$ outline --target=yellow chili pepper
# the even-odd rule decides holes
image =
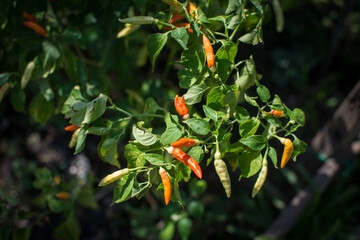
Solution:
[[[281,162],[281,168],[284,168],[287,163],[289,160],[293,152],[294,148],[293,144],[291,140],[286,138],[281,138],[280,140],[283,145],[285,146],[284,149]]]

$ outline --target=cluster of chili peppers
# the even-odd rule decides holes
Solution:
[[[37,22],[37,18],[31,14],[25,13],[24,12],[23,17],[30,21],[24,21],[24,25],[29,28],[31,29],[40,35],[45,37],[46,35],[47,37],[47,31],[42,27],[38,24],[35,22]]]
[[[215,56],[212,45],[210,41],[206,35],[203,35],[203,45],[205,53],[207,64],[210,70],[213,72],[215,71]],[[190,23],[180,22],[181,23],[177,23],[185,18],[184,17],[178,13],[175,13],[169,22],[175,26],[176,27],[186,27],[189,33],[193,33],[193,29],[190,28]],[[193,16],[196,20],[198,17],[197,9],[196,5],[189,1],[187,7],[187,12]],[[169,30],[171,30],[171,28],[166,26],[164,29]]]

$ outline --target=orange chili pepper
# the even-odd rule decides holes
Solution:
[[[183,17],[185,16],[180,15],[179,13],[175,13],[172,17],[169,22],[172,24],[177,22],[185,18]]]
[[[203,36],[203,44],[205,52],[207,62],[208,66],[213,73],[215,70],[215,57],[212,45],[211,44],[209,39],[204,35]]]
[[[202,179],[202,172],[200,167],[198,163],[189,155],[185,153],[180,149],[178,148],[174,148],[172,151],[173,156],[188,166],[196,175],[199,179]]]
[[[38,24],[30,21],[26,21],[25,20],[24,25],[33,30],[37,33],[45,37],[46,35],[47,37],[47,31],[42,27]]]
[[[183,96],[180,98],[177,94],[174,101],[174,103],[176,110],[185,120],[189,118],[190,117],[188,113],[188,109],[186,105],[184,96]]]
[[[66,129],[63,130],[67,131],[72,132],[78,129],[79,127],[80,129],[80,126],[73,124],[70,125],[64,128]]]
[[[281,168],[284,168],[287,163],[289,160],[293,152],[294,148],[293,144],[291,140],[286,138],[281,138],[280,140],[283,145],[285,146],[284,149],[281,162]]]
[[[171,142],[171,146],[175,148],[179,148],[195,146],[199,141],[194,139],[182,138],[180,138],[180,139],[172,143]]]
[[[25,14],[24,12],[23,17],[31,21],[36,22],[37,22],[37,18],[34,16],[30,14],[26,13]]]
[[[67,192],[59,192],[58,194],[57,192],[55,196],[60,199],[66,199],[70,198],[70,194]]]
[[[159,174],[161,178],[163,184],[164,190],[164,197],[166,205],[168,205],[169,202],[171,197],[171,183],[168,174],[164,168],[160,167],[159,172]]]
[[[198,18],[197,9],[197,7],[190,1],[189,0],[187,7],[187,9],[188,13],[192,15],[193,17],[193,14],[195,13],[195,16],[194,16],[196,20]],[[193,13],[193,10],[195,12]]]
[[[276,117],[280,117],[278,116],[283,117],[284,117],[284,115],[283,111],[279,110],[270,110],[272,111],[268,112]]]

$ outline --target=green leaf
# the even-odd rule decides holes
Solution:
[[[231,30],[235,30],[238,27],[242,20],[241,16],[237,15],[235,15],[231,18],[230,19],[230,20],[228,24],[227,23],[227,28]]]
[[[190,46],[188,50],[183,51],[183,52],[181,56],[181,62],[180,62],[183,66],[191,71],[196,73],[200,73],[203,69],[205,65],[205,61],[206,59],[204,50],[202,45],[198,44],[193,44],[195,45]]]
[[[275,168],[278,169],[277,162],[277,154],[276,150],[272,147],[269,147],[268,155],[272,161],[273,163]]]
[[[216,53],[216,57],[219,59],[224,59],[228,60],[232,63],[234,62],[238,49],[236,44],[234,42],[230,41],[221,41],[222,45],[217,51]]]
[[[184,95],[186,102],[187,105],[192,105],[200,102],[203,94],[208,88],[207,84],[203,83],[200,84],[196,85],[195,85],[189,88],[186,94]]]
[[[42,45],[45,53],[45,57],[43,63],[43,68],[47,70],[51,68],[54,64],[55,62],[61,55],[59,51],[53,44],[48,41],[43,41]]]
[[[101,94],[98,97],[92,101],[88,103],[86,110],[85,116],[83,122],[82,120],[83,125],[84,123],[88,123],[88,124],[93,122],[100,117],[105,113],[106,107],[107,98],[105,95]]]
[[[172,127],[168,127],[165,132],[161,135],[160,140],[161,144],[164,145],[168,145],[177,140],[182,136],[182,132],[179,128],[175,126],[170,126]]]
[[[247,138],[247,137],[255,134],[260,124],[260,120],[256,119],[250,119],[243,122],[239,125],[239,132],[241,136],[241,138]]]
[[[136,167],[143,166],[146,164],[146,160],[142,158],[140,158],[140,156],[142,153],[142,151],[134,144],[127,144],[125,147],[125,153],[124,155],[128,163],[128,168],[132,168]]]
[[[199,163],[200,163],[204,156],[204,152],[201,146],[195,146],[190,149],[190,150],[187,154],[189,155],[195,160]]]
[[[174,236],[175,230],[175,223],[172,221],[168,221],[164,227],[160,232],[159,235],[159,239],[162,240],[172,240]]]
[[[253,135],[246,138],[240,140],[241,143],[253,150],[257,150],[259,151],[266,147],[267,141],[265,137],[261,135]]]
[[[74,86],[74,87],[71,91],[67,99],[64,104],[62,109],[62,113],[66,115],[66,117],[71,117],[75,113],[81,109],[85,106],[87,101],[82,95],[79,86]]]
[[[11,89],[10,100],[12,105],[15,110],[21,112],[25,112],[25,101],[26,99],[25,92],[18,87],[15,87]]]
[[[229,0],[228,3],[227,10],[226,8],[225,14],[227,15],[236,10],[241,6],[241,1],[237,0]]]
[[[119,157],[117,142],[118,144],[118,139],[113,138],[109,138],[104,141],[101,141],[100,144],[99,154],[102,160],[120,168],[120,164],[118,160],[118,155]]]
[[[256,27],[251,31],[245,34],[239,38],[237,39],[240,41],[244,43],[249,44],[256,45],[260,43],[263,43],[263,35],[261,26],[262,24],[262,20],[260,20]]]
[[[262,102],[266,103],[270,98],[271,97],[270,94],[269,90],[264,86],[259,84],[258,85],[258,86],[256,90]]]
[[[78,62],[79,60],[77,56],[71,51],[67,48],[63,47],[60,48],[61,52],[61,58],[64,63],[64,66],[65,72],[70,79],[75,82],[78,82],[78,76],[77,72],[78,68]]]
[[[39,87],[41,92],[43,96],[47,101],[51,101],[54,97],[54,94],[50,86],[48,78],[44,78],[40,80]]]
[[[239,120],[240,123],[244,121],[249,119],[250,116],[248,112],[245,108],[238,106],[237,105],[236,110],[235,116],[237,120]]]
[[[258,97],[251,97],[246,94],[244,94],[244,97],[247,102],[251,105],[256,107],[260,107],[259,106],[256,101],[255,99]]]
[[[50,171],[46,168],[40,168],[42,169],[37,169],[35,172],[35,181],[33,181],[33,186],[37,189],[44,189],[52,186],[53,179]]]
[[[191,232],[192,224],[192,220],[189,218],[185,217],[185,218],[180,219],[177,224],[177,229],[182,240],[188,240]]]
[[[152,64],[152,70],[154,70],[154,68],[157,56],[158,56],[165,45],[168,39],[168,33],[163,33],[165,34],[159,33],[155,33],[148,38],[147,45],[147,49],[150,60]]]
[[[302,126],[306,125],[305,124],[305,116],[304,112],[300,109],[299,108],[295,108],[293,111],[294,119],[296,122]]]
[[[283,104],[280,98],[277,94],[275,94],[274,99],[273,98],[272,103],[273,107],[277,108],[282,107],[283,107]]]
[[[65,200],[59,200],[54,198],[50,198],[48,201],[48,204],[51,211],[58,213],[64,210],[64,206],[63,201]]]
[[[1,86],[9,80],[9,78],[14,74],[12,73],[4,73],[0,74],[0,86]]]
[[[210,131],[210,124],[206,121],[202,119],[198,119],[192,118],[186,121],[186,125],[187,123],[191,129],[196,133],[201,135],[205,135],[209,133]]]
[[[160,165],[164,164],[164,161],[163,156],[162,156],[158,154],[146,154],[141,156],[142,157],[150,163],[150,164],[155,165]]]
[[[238,165],[241,171],[240,179],[242,177],[248,178],[252,176],[257,173],[261,169],[262,165],[262,157],[261,152],[257,151],[246,151],[241,154],[238,159]]]
[[[179,86],[184,89],[187,89],[194,85],[194,84],[198,82],[198,80],[203,78],[200,74],[192,72],[189,70],[185,68],[181,69],[177,72],[177,75],[180,81],[179,82]]]
[[[150,146],[157,142],[158,141],[158,137],[154,134],[149,131],[148,129],[141,127],[141,129],[135,124],[134,123],[132,130],[133,135],[137,141],[144,146]],[[138,124],[139,126],[139,123]]]
[[[131,198],[132,189],[135,181],[135,174],[128,174],[123,177],[122,177],[117,185],[114,190],[113,203],[120,203],[125,201]]]
[[[25,68],[24,72],[21,79],[21,89],[24,89],[31,79],[32,77],[33,72],[35,68],[35,59],[31,61],[30,61]]]
[[[237,78],[236,80],[236,84],[238,87],[240,91],[244,91],[254,85],[258,77],[255,68],[255,64],[252,56],[250,56],[250,58],[246,60],[242,68],[241,69],[240,74]]]
[[[294,137],[293,146],[294,144],[294,150],[292,156],[293,160],[296,161],[297,156],[305,152],[307,147],[307,144],[293,135]]]
[[[251,3],[258,9],[261,14],[263,14],[263,9],[260,3],[260,0],[250,0]]]
[[[31,100],[31,101],[29,105],[29,112],[32,117],[35,121],[40,123],[44,125],[49,120],[53,113],[54,107],[53,101],[49,102],[39,93]]]
[[[85,146],[86,136],[87,138],[86,129],[84,128],[85,127],[81,128],[78,134],[77,142],[76,145],[74,155],[78,154],[80,152],[84,149]]]
[[[223,118],[225,115],[225,113],[218,111],[216,111],[209,107],[205,105],[203,105],[203,109],[206,116],[215,122],[219,121],[217,120]]]
[[[60,240],[66,239],[69,240],[78,240],[80,236],[80,225],[78,221],[74,215],[73,213],[67,220],[58,225],[54,231],[54,238]]]
[[[206,105],[216,110],[223,108],[222,101],[223,103],[223,99],[225,95],[226,94],[223,94],[222,88],[221,86],[217,86],[217,87],[212,88],[209,92],[207,96],[207,98]]]
[[[179,43],[181,47],[185,49],[185,50],[188,49],[187,46],[189,39],[189,37],[187,29],[185,27],[181,27],[179,28],[175,28],[175,29],[171,31],[171,37],[172,37]]]
[[[12,206],[16,206],[18,204],[19,200],[16,198],[10,195],[4,188],[0,186],[0,197],[6,201]]]

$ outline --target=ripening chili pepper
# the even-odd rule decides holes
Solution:
[[[25,20],[24,25],[33,30],[37,33],[45,37],[46,35],[47,37],[47,31],[42,27],[38,24],[30,21],[26,21]]]
[[[198,18],[197,9],[197,8],[190,0],[187,5],[187,9],[188,13],[192,15],[196,19]]]
[[[188,113],[188,109],[186,105],[184,96],[183,96],[180,98],[177,94],[174,101],[174,104],[177,112],[186,120],[190,118],[190,117]]]
[[[114,172],[113,173],[108,175],[101,180],[98,185],[99,187],[105,186],[119,179],[125,175],[127,175],[129,173],[129,169],[127,168],[125,168]]]
[[[259,191],[262,187],[265,182],[267,176],[268,170],[267,159],[265,158],[264,157],[261,170],[253,188],[252,195],[252,197],[255,197]]]
[[[71,139],[69,143],[69,148],[71,148],[75,147],[77,143],[78,137],[80,131],[80,127],[79,129],[75,130],[73,134],[72,135]]]
[[[204,35],[203,36],[203,44],[205,52],[207,63],[208,66],[213,73],[215,70],[215,57],[214,53],[213,48],[209,39]]]
[[[121,38],[127,36],[131,33],[136,30],[141,26],[139,25],[134,25],[129,23],[125,23],[125,28],[124,28],[119,32],[118,33],[116,37],[119,38]]]
[[[26,13],[25,14],[24,12],[23,17],[31,21],[36,22],[37,22],[37,18],[34,16],[30,14]]]
[[[202,179],[202,172],[200,167],[198,163],[190,156],[182,151],[181,149],[177,148],[169,147],[168,150],[169,153],[172,153],[175,158],[179,160],[185,164],[196,174],[199,179]]]
[[[67,131],[72,132],[80,128],[80,126],[73,124],[70,125],[64,128],[66,129],[63,130]]]
[[[173,24],[185,18],[183,17],[185,16],[180,15],[179,13],[175,13],[172,17],[169,22],[172,24]]]
[[[231,194],[231,182],[226,164],[225,163],[221,158],[221,154],[215,154],[215,159],[214,163],[215,169],[225,190],[227,197],[230,198]]]
[[[197,145],[199,142],[199,141],[195,139],[181,138],[180,139],[172,143],[171,144],[172,147],[177,148],[189,147]]]
[[[285,146],[284,149],[281,162],[281,168],[284,168],[287,163],[289,160],[293,152],[294,148],[293,144],[291,140],[286,138],[281,138],[280,140],[283,145]]]
[[[270,110],[272,111],[268,112],[276,117],[284,117],[284,115],[283,111],[279,110]]]
[[[53,182],[57,185],[59,185],[61,182],[61,177],[57,175],[58,176],[53,177]]]
[[[163,184],[164,190],[164,197],[166,205],[168,205],[169,202],[171,197],[171,184],[170,179],[166,170],[161,167],[160,166],[159,173],[159,174],[161,178]]]
[[[66,199],[70,198],[70,194],[67,192],[58,192],[60,193],[56,193],[55,196],[60,199]]]

